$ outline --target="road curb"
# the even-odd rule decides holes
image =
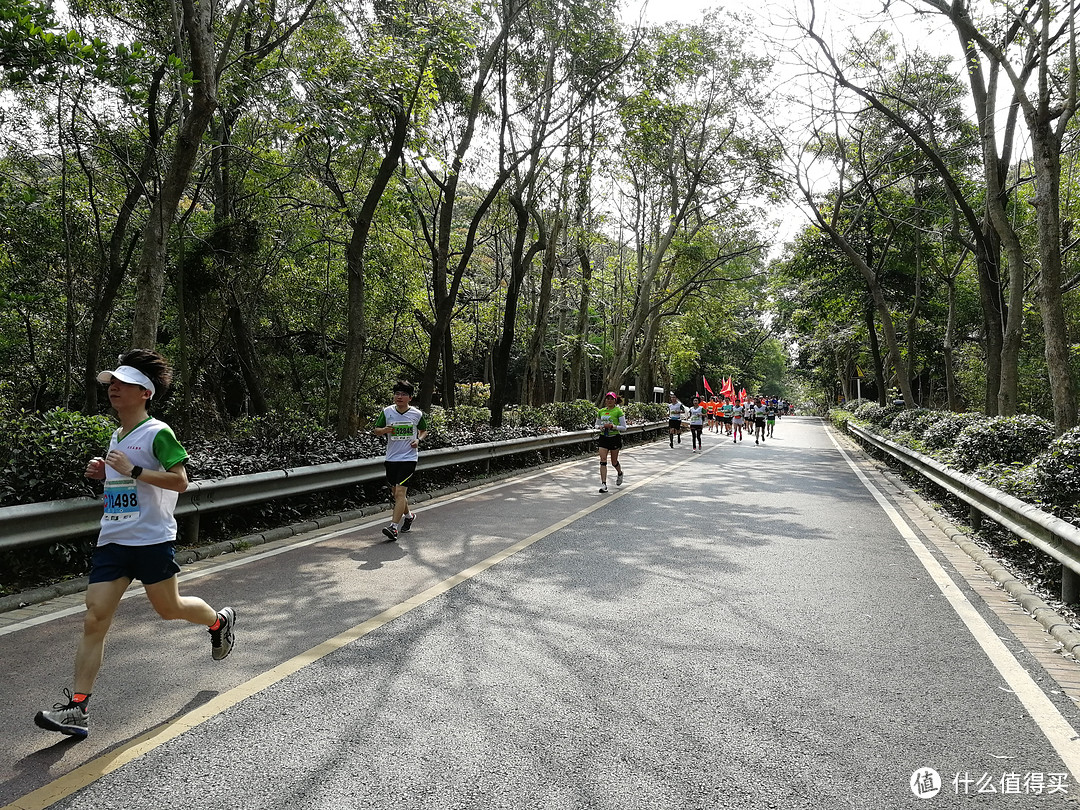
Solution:
[[[868,460],[896,487],[896,491],[908,499],[945,535],[966,553],[1004,590],[1058,642],[1061,655],[1080,661],[1080,633],[1062,616],[1024,583],[1016,578],[999,560],[975,543],[965,531],[930,503],[886,465],[866,453],[859,443],[852,442],[846,434],[840,434]]]

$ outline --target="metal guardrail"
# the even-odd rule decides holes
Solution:
[[[269,471],[220,479],[194,480],[179,498],[175,514],[182,527],[184,541],[190,543],[198,536],[199,520],[202,515],[314,491],[380,481],[384,476],[384,458],[376,457],[304,467]],[[100,527],[102,504],[98,498],[76,498],[0,508],[0,551],[9,551],[54,543],[70,538],[96,534]],[[462,464],[478,463],[529,452],[544,452],[557,448],[596,441],[596,430],[570,432],[458,447],[444,448],[421,452],[417,472]],[[666,429],[667,421],[628,426],[626,433],[646,435]]]
[[[968,475],[955,470],[925,455],[899,445],[848,422],[849,433],[913,469],[946,491],[968,504],[973,527],[977,529],[983,516],[993,520],[1062,564],[1062,600],[1068,603],[1080,601],[1080,529],[1074,525]]]

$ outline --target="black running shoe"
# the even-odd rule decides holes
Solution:
[[[382,530],[382,533],[387,537],[390,542],[396,541],[399,535],[398,531],[393,525],[389,525]]]
[[[412,525],[415,518],[415,514],[411,515],[405,516],[399,532],[404,533],[410,531]]]

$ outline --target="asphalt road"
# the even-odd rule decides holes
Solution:
[[[325,531],[284,547],[228,556],[184,582],[181,589],[239,613],[237,648],[225,662],[212,662],[205,630],[158,620],[140,593],[121,603],[92,703],[90,738],[77,743],[34,727],[34,711],[51,706],[68,680],[82,616],[74,613],[0,635],[4,691],[0,717],[10,743],[0,749],[0,804],[8,807],[257,809],[464,808],[687,808],[1080,808],[1075,772],[1078,711],[963,581],[941,584],[916,550],[856,476],[817,420],[785,417],[767,445],[733,444],[707,432],[702,455],[665,442],[633,447],[624,454],[625,485],[598,495],[595,459],[561,464],[423,506],[412,532],[395,545],[382,542],[381,521]],[[983,620],[1051,711],[1034,711],[968,628]],[[937,795],[918,799],[909,781],[931,767],[941,776]]]

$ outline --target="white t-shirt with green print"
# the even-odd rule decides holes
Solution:
[[[428,429],[426,418],[420,410],[411,406],[403,413],[398,411],[396,407],[392,405],[385,408],[376,421],[376,428],[391,426],[395,429],[387,437],[386,461],[418,461],[418,449],[410,445],[417,438],[419,431]]]

